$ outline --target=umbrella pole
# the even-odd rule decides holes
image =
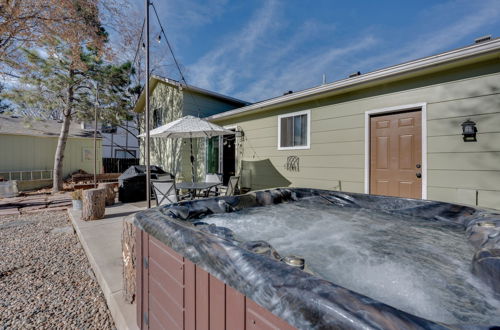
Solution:
[[[195,176],[194,161],[193,144],[192,137],[190,137],[190,154],[191,152],[190,158],[191,164],[192,178],[192,182],[195,182]]]

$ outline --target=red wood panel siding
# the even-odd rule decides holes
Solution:
[[[154,288],[160,288],[164,289],[170,300],[182,309],[184,305],[184,288],[182,282],[180,283],[173,279],[169,272],[162,267],[160,265],[157,261],[150,256],[150,262],[149,266],[150,276],[150,294],[156,294],[156,292],[152,290],[152,285],[154,281],[158,285]]]
[[[245,296],[236,290],[226,285],[225,295],[226,315],[226,329],[230,329],[241,330],[245,329],[245,312],[246,308],[245,303]]]
[[[246,330],[275,330],[279,329],[281,330],[296,329],[293,327],[283,320],[262,307],[250,299],[246,298]]]
[[[196,275],[195,264],[186,259],[185,258],[184,271],[184,283],[185,287],[184,294],[184,325],[186,330],[196,330]]]
[[[151,316],[156,315],[163,315],[160,317],[166,317],[178,326],[175,328],[183,328],[183,306],[178,304],[173,297],[169,294],[168,290],[169,286],[165,286],[161,281],[161,276],[154,272],[154,268],[152,266],[151,270],[150,285],[150,301],[151,305],[150,307],[151,313],[150,311]]]
[[[216,278],[210,275],[209,278],[209,299],[210,325],[210,329],[226,329],[225,322],[225,287],[226,287],[224,283]]]
[[[183,283],[183,268],[184,262],[182,257],[170,248],[166,246],[154,238],[151,238],[150,249],[150,258],[167,271],[170,276],[177,282],[182,285]]]
[[[184,329],[184,261],[182,257],[173,250],[154,238],[150,236],[149,245],[149,305],[149,319],[160,323],[167,329]]]
[[[196,292],[195,302],[196,304],[196,330],[209,330],[210,319],[209,308],[209,273],[200,268],[195,266],[196,282],[195,280]]]
[[[136,233],[137,255],[137,306],[138,324],[141,329],[150,329],[226,330],[256,330],[279,329],[288,330],[294,328],[284,321],[216,278],[183,257],[170,248],[141,231]],[[143,263],[144,258],[148,258],[148,267]],[[144,317],[146,312],[148,317],[147,324]]]

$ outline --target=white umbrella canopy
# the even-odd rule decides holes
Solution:
[[[190,138],[211,137],[225,135],[236,134],[234,132],[200,118],[192,116],[186,116],[156,128],[150,131],[150,137],[177,138]],[[146,133],[142,133],[139,137],[144,137]]]
[[[149,132],[150,137],[159,138],[190,138],[191,163],[192,181],[194,182],[195,178],[194,161],[192,138],[210,138],[215,136],[230,135],[234,135],[235,132],[224,128],[197,117],[191,116],[186,116],[156,128]],[[146,137],[145,133],[139,135],[139,137]]]

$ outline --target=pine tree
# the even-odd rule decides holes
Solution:
[[[0,83],[0,114],[2,114],[8,111],[10,107],[9,105],[4,102],[3,98],[2,93],[4,90],[4,85]]]
[[[99,120],[105,122],[118,122],[126,118],[129,112],[131,103],[129,90],[130,78],[132,71],[131,64],[127,62],[121,65],[106,64],[99,57],[97,51],[91,48],[81,49],[79,68],[75,66],[72,57],[72,50],[67,48],[64,43],[58,43],[44,49],[51,50],[44,55],[35,50],[23,50],[27,65],[21,76],[18,87],[14,88],[7,94],[16,105],[22,108],[33,108],[52,117],[58,117],[63,120],[55,155],[53,181],[53,191],[56,192],[62,189],[62,172],[64,155],[70,124],[73,119],[82,120],[93,119],[97,94],[99,102]]]

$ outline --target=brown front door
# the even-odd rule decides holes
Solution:
[[[370,118],[370,194],[393,196],[412,198],[422,198],[422,178],[421,157],[422,153],[421,120],[421,111],[412,111],[386,115],[374,116]]]

